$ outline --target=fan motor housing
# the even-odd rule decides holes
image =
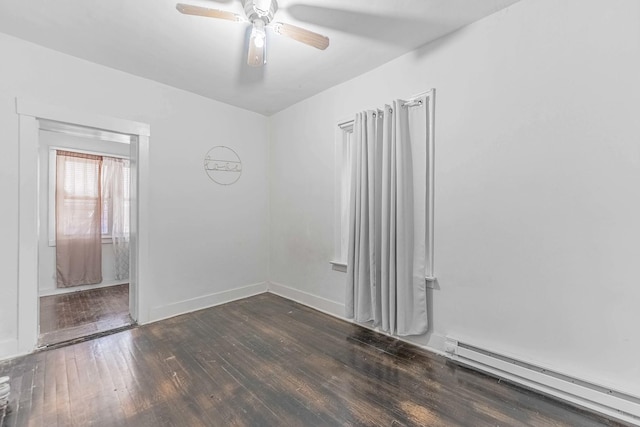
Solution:
[[[252,22],[256,20],[262,20],[266,25],[272,20],[278,8],[277,0],[243,0],[244,9],[248,19]]]

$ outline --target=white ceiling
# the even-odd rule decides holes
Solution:
[[[437,38],[504,8],[518,0],[281,0],[274,20],[294,24],[328,36],[332,42],[327,50],[322,51],[268,32],[268,63],[264,68],[254,69],[246,65],[245,45],[247,24],[179,14],[172,0],[1,0],[0,5],[0,31],[80,58],[160,82],[268,116],[297,102],[376,67]],[[185,3],[243,13],[240,0],[179,0]]]

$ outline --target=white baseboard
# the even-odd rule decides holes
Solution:
[[[450,354],[445,352],[446,336],[434,333],[424,337],[401,337],[390,335],[367,324],[358,323],[344,317],[344,304],[333,301],[305,292],[298,290],[273,282],[269,282],[269,292],[291,300],[327,314],[393,338],[408,343],[435,354],[446,357],[451,358]],[[556,390],[541,386],[520,376],[513,375],[508,372],[495,369],[485,365],[468,361],[460,362],[475,370],[482,371],[545,394],[550,395],[556,398],[610,417],[638,425],[638,418],[589,402],[577,399],[573,396],[566,393],[560,393]]]
[[[369,325],[356,322],[351,319],[344,317],[345,309],[344,304],[326,299],[313,294],[288,287],[284,285],[273,282],[269,282],[269,287],[268,292],[272,293],[304,305],[324,313],[340,319],[393,338],[414,345],[423,349],[439,355],[445,356],[444,347],[445,337],[436,333],[431,334],[423,341],[418,338],[406,337],[399,337],[394,335],[390,335]]]
[[[400,340],[419,347],[425,350],[429,351],[438,355],[446,357],[445,346],[446,337],[437,333],[433,332],[425,336],[415,337],[410,336],[400,337],[394,337]]]
[[[113,281],[92,285],[84,285],[65,288],[60,288],[46,289],[39,292],[40,297],[56,295],[71,293],[80,291],[97,289],[129,283],[129,279],[122,281]]]
[[[152,308],[149,313],[149,323],[191,312],[207,308],[245,298],[266,292],[268,288],[266,282],[259,283],[206,295],[173,303],[168,305]]]
[[[273,282],[268,282],[268,292],[299,303],[329,315],[345,320],[349,321],[349,319],[344,318],[344,304],[340,303],[283,285]]]
[[[17,356],[22,355],[18,350],[18,340],[14,338],[9,339],[0,340],[0,360],[9,359]]]
[[[595,380],[562,371],[550,366],[534,363],[522,357],[507,353],[496,352],[487,347],[479,347],[465,339],[459,342],[458,338],[447,337],[447,357],[457,363],[512,382],[585,408],[635,425],[640,425],[640,396],[618,389],[613,384],[600,383]]]

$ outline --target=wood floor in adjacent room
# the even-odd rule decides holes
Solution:
[[[447,362],[443,358],[270,294],[262,295],[177,317],[74,345],[41,352],[0,363],[0,376],[10,375],[12,392],[5,426],[315,426],[360,425],[375,426],[582,426],[623,425]]]
[[[46,346],[112,330],[124,327],[133,323],[129,313],[129,284],[121,284],[112,286],[63,294],[40,297],[39,311],[40,335],[38,341],[38,346]]]

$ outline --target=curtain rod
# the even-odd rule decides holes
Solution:
[[[338,123],[338,127],[341,129],[349,128],[349,127],[353,126],[353,125],[355,121],[354,119],[348,119],[350,120],[343,121]]]
[[[423,103],[422,99],[418,99],[420,100],[416,100],[408,101],[402,104],[403,107],[408,107],[421,106]]]
[[[407,101],[402,104],[402,107],[411,107],[420,106],[423,104],[423,100],[421,98],[428,95],[424,94],[426,95],[420,95],[419,98],[421,99],[415,99]],[[338,127],[342,129],[347,128],[353,125],[354,123],[354,119],[348,119],[350,120],[343,121],[338,123]]]
[[[120,159],[130,160],[130,156],[123,155],[114,153],[110,153],[105,151],[93,150],[89,150],[79,149],[72,147],[67,147],[56,145],[49,145],[48,147],[49,151],[67,151],[79,153],[83,154],[87,154]]]

